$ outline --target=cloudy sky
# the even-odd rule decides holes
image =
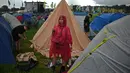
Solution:
[[[97,4],[110,5],[115,5],[120,4],[118,5],[124,4],[128,4],[126,5],[130,4],[130,0],[94,0]]]
[[[86,5],[93,5],[91,6],[100,5],[110,5],[123,4],[130,4],[130,0],[65,0],[69,3],[67,4],[74,4],[83,5],[81,6]],[[10,0],[11,3],[10,8],[13,7],[14,2],[16,7],[21,7],[22,6],[22,2],[25,1],[25,0]],[[28,2],[37,1],[46,1],[48,4],[49,6],[51,3],[52,2],[57,3],[57,4],[62,0],[26,0]],[[8,5],[8,0],[0,0],[0,7],[3,5]]]

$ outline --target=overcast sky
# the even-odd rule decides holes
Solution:
[[[128,4],[126,5],[130,4],[130,0],[94,0],[96,3],[106,5],[116,5],[119,4],[117,5]]]
[[[65,0],[69,3],[67,4],[74,4],[83,5],[81,6],[86,5],[92,5],[93,6],[101,4],[102,5],[110,5],[123,4],[130,4],[130,0]],[[10,0],[11,3],[10,8],[14,6],[13,5],[15,2],[15,7],[21,7],[22,6],[22,2],[26,0]],[[49,6],[51,3],[52,2],[57,3],[57,4],[62,0],[45,0],[48,4]],[[8,5],[8,0],[0,0],[0,7],[4,5]],[[39,1],[45,1],[43,0],[27,0],[25,1],[29,2],[36,1],[34,2]]]

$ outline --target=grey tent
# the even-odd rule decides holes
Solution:
[[[69,73],[130,73],[130,15],[126,16],[105,26],[97,35],[88,46],[83,52],[80,56],[75,62],[68,72]]]
[[[1,15],[7,20],[5,21],[8,21],[9,22],[12,29],[20,25],[22,25],[18,20],[17,18],[12,15],[11,15],[7,13]]]
[[[77,19],[78,25],[79,23],[81,28],[84,32],[84,21],[85,15],[83,16],[79,15],[75,15],[76,21]]]
[[[86,15],[75,15],[75,17],[78,23],[79,23],[82,30],[83,32],[84,30],[84,20]],[[97,34],[94,32],[93,31],[90,27],[90,31],[88,36],[95,36]]]

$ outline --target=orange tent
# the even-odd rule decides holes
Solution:
[[[50,43],[50,38],[52,31],[53,27],[58,23],[58,19],[60,15],[65,15],[67,18],[67,24],[70,29],[72,37],[73,43],[72,48],[73,46],[72,50],[73,48],[72,52],[72,56],[75,56],[80,54],[82,50],[83,52],[84,48],[86,48],[89,43],[90,40],[88,38],[85,34],[80,28],[80,26],[76,20],[69,6],[66,2],[65,0],[61,0],[61,1],[58,5],[57,7],[51,14],[38,31],[33,38],[33,40],[31,40],[32,44],[31,47],[33,47],[39,52],[43,55],[49,56],[48,55],[48,54]]]

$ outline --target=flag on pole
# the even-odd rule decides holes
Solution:
[[[51,8],[53,8],[53,1],[51,4]]]
[[[46,4],[45,0],[43,2],[43,8],[47,7],[46,6]]]
[[[32,6],[34,4],[33,0],[32,1]]]
[[[85,12],[89,12],[90,10],[89,11],[89,6],[87,6],[85,10],[87,11]]]
[[[54,5],[54,9],[56,6],[56,2]]]
[[[100,13],[101,13],[101,9],[102,8],[98,7],[97,12]]]
[[[95,13],[95,9],[93,5],[92,10],[92,12]]]
[[[15,9],[15,0],[14,1],[14,5],[13,5]]]
[[[11,4],[9,0],[8,0],[8,4],[10,7]]]
[[[22,3],[22,8],[23,6],[23,1]]]
[[[15,7],[15,3],[13,6]]]

